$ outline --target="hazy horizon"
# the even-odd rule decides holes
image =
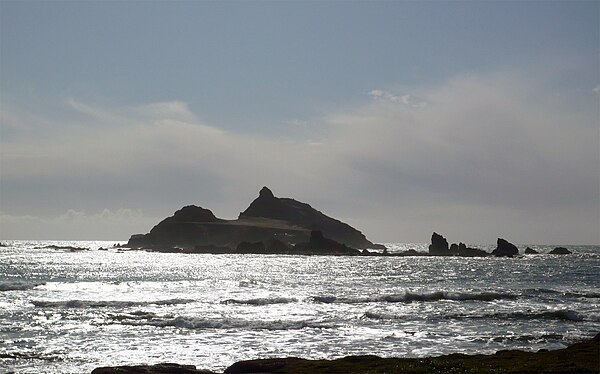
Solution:
[[[498,236],[518,244],[600,244],[600,3],[595,1],[533,2],[88,2],[1,1],[0,10],[0,239],[127,240],[131,234],[144,233],[185,205],[203,206],[222,218],[233,219],[257,196],[261,186],[269,186],[276,196],[295,198],[360,230],[373,242],[426,243],[434,230],[453,242],[494,243]]]

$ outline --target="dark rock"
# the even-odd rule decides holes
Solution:
[[[376,248],[378,246],[369,241],[362,233],[345,223],[330,217],[315,209],[308,204],[304,203],[288,198],[279,198],[275,197],[270,189],[263,187],[260,192],[258,198],[253,201],[245,211],[240,213],[239,219],[250,218],[265,218],[283,221],[311,230],[316,230],[321,231],[328,237],[341,243],[358,248]]]
[[[566,248],[562,247],[557,247],[548,253],[551,254],[559,254],[561,255],[565,254],[569,254],[573,253]]]
[[[448,256],[452,254],[449,249],[447,240],[442,236],[434,232],[431,239],[431,244],[429,247],[429,254],[439,256]]]
[[[459,250],[459,246],[455,243],[452,243],[449,248],[449,251],[453,254],[457,254]]]
[[[313,255],[359,255],[362,253],[358,249],[352,248],[336,241],[325,237],[321,231],[313,230],[311,234],[309,242],[296,244],[294,248],[295,253]]]
[[[47,246],[35,247],[35,249],[49,249],[66,251],[73,252],[87,251],[90,249],[79,247],[69,246],[49,245],[45,245]]]
[[[243,253],[264,254],[265,252],[265,244],[262,242],[242,242],[240,243],[239,243],[236,249],[236,253]]]
[[[213,213],[213,212],[207,209],[193,205],[189,205],[175,212],[173,216],[165,219],[164,221],[169,222],[222,222],[223,220],[217,218]]]
[[[524,254],[528,254],[532,255],[535,254],[539,254],[539,252],[529,247],[527,247],[524,252]]]
[[[141,248],[141,249],[148,252],[171,253],[184,253],[184,249],[183,248],[175,247],[169,247],[151,246],[153,247],[149,247]]]
[[[497,238],[497,248],[491,254],[497,257],[511,257],[516,256],[519,254],[518,249],[516,246],[509,242],[501,238]]]
[[[230,248],[225,246],[207,245],[202,245],[204,246],[195,246],[193,247],[195,248],[186,250],[185,253],[206,254],[226,254],[231,253],[234,251]]]
[[[404,256],[422,256],[423,254],[419,252],[414,249],[410,249],[404,252],[403,253]]]
[[[113,367],[103,367],[97,368],[92,371],[92,374],[215,374],[211,371],[198,369],[192,365],[182,365],[171,363],[161,363],[163,364],[149,365],[119,366]]]
[[[461,242],[456,248],[456,252],[452,252],[456,255],[462,257],[484,257],[489,256],[489,253],[481,249],[468,247],[463,243]]]
[[[265,249],[267,253],[276,254],[287,254],[291,252],[293,248],[281,240],[274,238],[272,238],[267,241],[265,245]]]
[[[165,219],[152,228],[149,233],[132,235],[126,247],[135,249],[157,247],[172,247],[191,248],[210,245],[221,247],[230,247],[242,242],[266,242],[271,239],[276,239],[289,245],[308,241],[312,230],[322,231],[327,236],[346,245],[361,248],[383,248],[383,246],[371,243],[361,232],[340,221],[327,216],[308,205],[292,199],[275,197],[269,189],[265,187],[260,192],[258,198],[254,200],[246,210],[242,212],[237,220],[225,220],[217,218],[210,210],[191,205],[178,210],[174,215]]]
[[[297,358],[274,358],[272,359],[260,359],[236,362],[225,370],[224,374],[258,373],[277,373],[282,372],[283,369],[294,363],[305,361],[305,360]]]

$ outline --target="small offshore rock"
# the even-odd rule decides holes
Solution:
[[[528,254],[532,255],[535,254],[539,254],[539,252],[529,247],[527,247],[524,252],[524,254]]]
[[[429,247],[429,254],[439,256],[448,256],[452,254],[449,249],[448,241],[441,235],[433,232],[431,239],[431,244]]]
[[[455,254],[461,257],[484,257],[489,256],[489,253],[481,249],[468,247],[464,243],[460,242],[455,253]]]
[[[491,254],[497,257],[513,257],[518,255],[519,253],[518,248],[513,244],[501,238],[497,238],[497,248]]]
[[[566,248],[562,247],[557,247],[548,253],[551,254],[559,254],[561,255],[565,254],[569,254],[573,253]]]

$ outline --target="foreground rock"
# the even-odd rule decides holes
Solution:
[[[276,198],[268,187],[263,187],[258,196],[245,211],[240,214],[238,220],[225,220],[217,218],[210,210],[191,205],[176,211],[174,215],[165,219],[152,228],[148,234],[132,235],[127,245],[130,248],[163,248],[167,247],[198,248],[209,246],[235,248],[242,242],[251,243],[264,242],[275,239],[287,245],[292,245],[309,240],[311,231],[319,230],[326,236],[345,245],[361,249],[368,248],[385,248],[371,242],[359,231],[347,224],[324,214],[307,204],[288,198]]]
[[[563,374],[570,373],[591,374],[600,372],[600,333],[592,339],[563,349],[551,351],[528,352],[513,350],[500,351],[491,355],[472,355],[456,354],[427,358],[382,358],[375,356],[352,356],[334,360],[310,360],[294,358],[261,359],[237,362],[225,370],[225,374],[256,373],[350,373],[421,373],[425,374],[458,373],[470,374],[515,373],[550,373]],[[172,371],[165,371],[165,366],[174,364],[162,364],[153,366],[137,366],[94,369],[93,374],[164,374],[169,373],[174,374],[211,373],[194,369],[188,366],[182,366],[181,371],[175,366]],[[157,371],[148,371],[157,366]]]
[[[97,368],[92,371],[92,374],[214,374],[216,373],[206,370],[196,369],[196,367],[192,365],[181,365],[170,363],[161,363],[163,364],[149,365],[126,366],[108,367],[103,367]]]

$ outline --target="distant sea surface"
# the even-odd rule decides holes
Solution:
[[[238,360],[272,357],[336,358],[350,355],[371,354],[388,357],[416,357],[456,353],[491,353],[503,349],[557,349],[589,337],[600,331],[600,246],[567,246],[574,255],[535,255],[513,258],[284,256],[276,255],[200,255],[117,251],[112,242],[3,241],[0,250],[0,372],[33,373],[88,373],[97,366],[168,362],[195,365],[203,369],[222,370]],[[411,249],[426,252],[426,244],[388,244],[391,252]],[[555,247],[529,245],[543,254]],[[85,248],[80,251],[62,247]]]

